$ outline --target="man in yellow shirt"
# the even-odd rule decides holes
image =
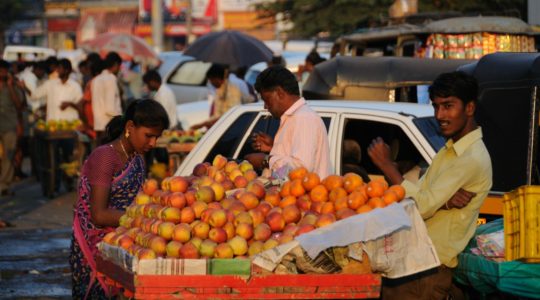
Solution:
[[[462,72],[440,74],[428,90],[440,128],[441,134],[448,139],[446,144],[436,155],[423,177],[416,184],[404,179],[390,157],[390,148],[379,138],[375,139],[368,149],[368,153],[375,165],[382,171],[392,184],[400,184],[405,188],[407,197],[413,198],[423,218],[442,265],[435,269],[395,280],[388,280],[383,283],[382,295],[384,299],[444,299],[449,295],[452,285],[452,273],[458,262],[456,257],[465,247],[474,234],[479,210],[492,185],[492,168],[489,154],[482,140],[482,132],[474,118],[478,87],[476,79]]]

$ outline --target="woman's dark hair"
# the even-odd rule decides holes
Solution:
[[[295,75],[286,68],[282,66],[277,65],[269,67],[259,74],[256,80],[255,87],[256,91],[260,93],[280,87],[286,92],[293,95],[299,96],[300,94],[298,83],[296,79]]]
[[[433,82],[433,83],[429,88],[429,98],[432,100],[438,97],[443,98],[451,97],[451,96],[459,98],[464,104],[477,101],[478,91],[478,84],[476,78],[461,71],[453,71],[455,72],[444,73],[440,74]]]
[[[123,133],[125,126],[128,121],[132,121],[136,127],[142,126],[144,127],[165,129],[169,127],[169,120],[166,111],[160,103],[151,99],[144,99],[140,100],[136,100],[129,104],[123,116],[116,116],[108,123],[105,130],[106,132],[106,137],[102,140],[102,144],[109,143],[118,138]]]

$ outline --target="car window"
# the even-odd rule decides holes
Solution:
[[[418,179],[421,170],[427,166],[421,154],[407,135],[399,126],[392,124],[374,121],[351,119],[345,119],[341,151],[341,175],[351,172],[357,173],[362,176],[365,180],[369,180],[366,175],[382,175],[382,173],[372,162],[367,153],[367,149],[373,139],[380,137],[390,146],[392,158],[396,161],[402,174],[409,173],[414,179]]]
[[[186,61],[178,66],[169,79],[168,83],[174,84],[185,85],[197,85],[204,86],[206,83],[206,74],[211,65],[211,63],[204,62],[200,61]]]
[[[219,139],[205,159],[206,162],[211,162],[216,155],[220,154],[226,157],[231,158],[234,154],[234,153],[248,128],[252,123],[258,112],[248,112],[239,116],[234,122],[224,133]]]
[[[422,118],[417,118],[413,119],[413,122],[433,148],[437,152],[445,145],[446,141],[444,137],[440,135],[439,127],[438,123],[434,117],[424,117]]]
[[[258,132],[262,132],[274,137],[279,127],[280,123],[279,119],[274,118],[269,115],[265,115],[260,118],[255,125],[249,135],[251,138],[251,135]],[[256,152],[251,145],[251,140],[250,138],[246,140],[238,157],[241,158],[248,154]],[[327,132],[330,126],[331,118],[329,117],[322,117],[323,122],[325,125]]]

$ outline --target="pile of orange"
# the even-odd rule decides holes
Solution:
[[[335,175],[330,175],[322,180],[319,177],[316,173],[308,172],[306,168],[301,167],[291,171],[288,175],[290,181],[285,182],[282,186],[279,192],[281,199],[280,203],[275,200],[273,204],[282,207],[295,204],[303,211],[311,211],[319,214],[332,213],[339,219],[350,216],[354,214],[365,213],[377,208],[381,208],[391,204],[402,200],[405,196],[405,191],[403,187],[399,185],[389,186],[387,182],[383,179],[375,179],[366,184],[358,174],[352,173],[348,173],[343,176]]]

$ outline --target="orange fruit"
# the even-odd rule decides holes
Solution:
[[[388,190],[395,192],[398,197],[398,200],[396,201],[400,201],[405,198],[406,192],[402,185],[393,185],[389,187]]]
[[[369,205],[365,204],[361,206],[355,211],[359,214],[364,213],[366,213],[372,210],[372,207]]]
[[[295,179],[291,181],[290,190],[290,195],[297,197],[298,197],[305,194],[305,190],[302,184],[302,180],[300,179]]]
[[[320,214],[322,209],[322,205],[323,206],[325,202],[312,202],[311,209],[311,210]]]
[[[360,187],[363,183],[363,181],[362,177],[355,173],[348,173],[342,178],[344,179],[343,184],[344,189],[349,193],[353,192],[356,188]]]
[[[292,181],[296,179],[303,179],[303,178],[308,172],[308,170],[304,167],[298,167],[298,168],[291,170],[288,175],[290,180]]]
[[[398,196],[395,192],[391,190],[387,190],[384,194],[382,198],[386,205],[389,205],[395,202],[399,201]]]
[[[348,199],[347,197],[343,197],[338,199],[334,202],[335,210],[337,211],[344,208],[348,208]]]
[[[354,210],[358,208],[366,203],[367,199],[361,192],[354,192],[348,195],[347,202],[349,208]]]
[[[347,192],[344,188],[340,187],[339,187],[332,189],[329,194],[329,201],[331,201],[333,202],[340,198],[345,197],[347,197]]]
[[[310,197],[312,202],[326,202],[328,199],[328,191],[324,185],[321,184],[316,186],[310,191]]]
[[[383,196],[386,189],[384,185],[381,181],[377,180],[372,180],[374,181],[370,181],[367,186],[367,193],[370,198]]]
[[[327,189],[328,190],[330,191],[334,189],[335,188],[344,186],[343,185],[343,179],[341,176],[337,175],[330,175],[324,179],[323,182],[323,183]]]
[[[297,201],[296,197],[295,197],[291,195],[284,197],[279,204],[279,207],[283,208],[289,205],[296,205],[296,201]]]
[[[382,208],[386,206],[386,205],[383,199],[379,197],[373,197],[366,203],[373,208]]]
[[[291,181],[286,181],[282,186],[280,192],[281,197],[285,197],[290,195],[290,193]]]
[[[334,204],[333,202],[324,202],[321,208],[321,214],[328,213],[334,213],[335,209]]]
[[[318,174],[316,173],[311,172],[304,176],[304,177],[302,181],[302,184],[305,190],[309,192],[310,191],[316,186],[320,184],[320,179]]]
[[[264,202],[265,201],[269,203],[273,206],[278,206],[281,200],[280,192],[278,190],[274,189],[269,189],[266,193],[264,198]]]
[[[377,181],[381,183],[384,187],[386,189],[388,189],[389,186],[385,179],[382,177],[378,177],[376,178],[372,181]]]
[[[369,197],[369,196],[367,192],[368,184],[365,183],[359,187],[355,189],[355,192],[360,192],[367,200]]]

